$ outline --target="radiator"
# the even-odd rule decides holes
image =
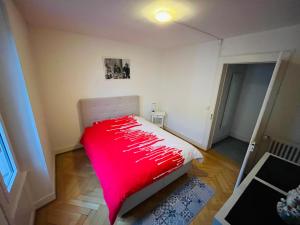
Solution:
[[[295,163],[300,165],[300,145],[295,144],[284,141],[278,139],[274,139],[270,137],[269,136],[270,143],[269,141],[268,152],[278,156]]]

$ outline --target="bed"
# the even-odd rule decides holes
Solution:
[[[158,127],[139,116],[139,96],[124,96],[122,97],[96,98],[92,99],[83,99],[79,101],[80,116],[83,133],[81,141],[89,158],[102,187],[105,200],[108,206],[110,223],[113,224],[117,216],[121,216],[187,172],[191,165],[192,159],[202,160],[202,155],[196,148],[184,141]]]

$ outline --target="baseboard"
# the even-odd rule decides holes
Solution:
[[[81,148],[82,148],[82,145],[81,144],[78,144],[74,145],[67,147],[54,150],[54,153],[55,155],[63,153],[74,150]]]
[[[230,136],[232,137],[242,141],[250,143],[248,142],[251,141],[247,138],[238,134],[232,133],[231,131]]]
[[[222,136],[221,136],[215,140],[213,141],[212,145],[217,143],[229,137],[229,135],[227,134]]]
[[[56,199],[56,194],[57,193],[53,192],[49,194],[36,201],[34,204],[35,209],[38,209],[47,204]]]
[[[30,225],[33,225],[35,221],[35,210],[36,210],[55,200],[56,198],[56,178],[55,180],[56,174],[55,175],[56,169],[56,160],[54,155],[53,163],[52,167],[53,169],[52,174],[53,172],[52,182],[53,186],[53,192],[52,192],[45,196],[34,202],[34,208],[35,208],[34,212],[32,212],[30,219]]]
[[[37,211],[33,210],[30,216],[29,225],[34,225],[35,221],[35,216],[36,212]]]
[[[176,131],[166,126],[164,126],[164,129],[169,132],[178,137],[195,146],[203,150],[207,150],[207,148],[198,142],[184,135],[179,132]]]
[[[52,169],[52,187],[55,193],[56,193],[56,156],[54,153],[52,164],[53,162]]]
[[[55,190],[56,184],[55,186],[56,166],[56,160],[54,156],[53,163],[53,189],[54,191],[38,200],[35,202],[34,203],[34,208],[37,209],[41,208],[42,207],[47,204],[56,199],[56,194]],[[73,146],[72,146],[61,149],[55,150],[54,153],[55,155],[70,151],[82,148],[82,145],[78,144]],[[35,210],[31,215],[30,220],[30,224],[34,224],[35,214]]]

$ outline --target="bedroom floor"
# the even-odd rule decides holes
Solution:
[[[102,194],[102,190],[98,182],[97,178],[83,149],[57,155],[56,158],[56,179],[57,199],[46,206],[37,211],[35,225],[103,225],[109,224],[107,217],[108,212]],[[204,163],[193,162],[193,167],[188,175],[183,176],[159,192],[131,211],[124,217],[118,219],[115,224],[119,225],[124,224],[130,224],[138,218],[142,216],[154,207],[170,193],[183,183],[185,182],[188,176],[196,176],[209,185],[215,190],[215,194],[209,202],[195,218],[192,224],[194,225],[199,224],[203,225],[212,224],[213,217],[218,210],[232,193],[233,188],[239,169],[239,165],[212,150],[208,153],[201,151],[204,156]]]

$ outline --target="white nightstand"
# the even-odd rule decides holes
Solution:
[[[152,123],[153,123],[158,126],[162,128],[163,128],[164,124],[164,120],[166,113],[164,112],[152,112],[151,115],[151,119]]]

